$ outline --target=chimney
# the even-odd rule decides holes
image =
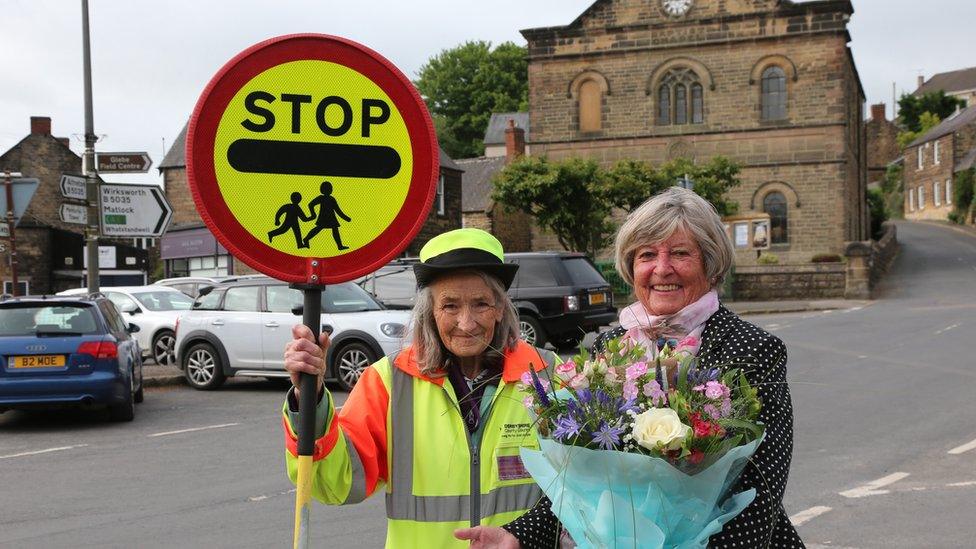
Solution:
[[[922,87],[925,82],[925,79],[923,75],[918,75],[917,80],[918,88]]]
[[[44,135],[51,135],[51,117],[41,117],[33,116],[30,117],[31,127],[31,134]]]
[[[66,137],[57,137],[56,140],[66,147],[70,149],[70,138]]]
[[[523,129],[516,126],[514,119],[509,119],[508,126],[505,131],[506,155],[506,164],[510,164],[519,157],[524,156],[525,152],[525,134]]]
[[[871,119],[875,121],[881,121],[886,120],[886,107],[885,103],[879,103],[871,105]]]

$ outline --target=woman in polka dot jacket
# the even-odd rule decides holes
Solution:
[[[705,368],[741,361],[749,382],[756,388],[763,405],[759,420],[767,426],[765,438],[732,491],[737,492],[756,488],[755,501],[708,540],[710,548],[785,548],[804,547],[782,505],[792,454],[792,405],[786,378],[787,352],[782,340],[747,322],[719,304],[716,289],[731,268],[735,254],[723,223],[711,205],[692,191],[674,187],[655,196],[633,211],[618,233],[615,246],[617,270],[633,289],[638,301],[620,312],[620,326],[601,335],[594,347],[600,351],[607,340],[629,333],[652,343],[692,336],[699,344],[697,355]],[[545,498],[531,510],[504,528],[516,537],[524,549],[551,549],[559,545],[559,520],[551,513],[549,500]]]

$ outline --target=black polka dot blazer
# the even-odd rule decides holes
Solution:
[[[703,367],[714,367],[733,362],[745,362],[751,366],[742,366],[750,383],[757,389],[762,405],[760,420],[766,425],[766,438],[743,472],[734,492],[755,488],[757,492],[756,498],[741,514],[725,525],[721,532],[711,537],[709,548],[796,548],[804,546],[782,506],[791,461],[793,441],[793,420],[791,399],[786,380],[787,351],[781,340],[758,327],[743,320],[722,306],[706,323],[698,356]],[[550,503],[547,499],[515,521],[505,527],[520,540],[524,549],[556,547],[558,524],[549,508]],[[624,335],[625,329],[616,328],[601,335],[593,347],[601,351],[606,340]]]

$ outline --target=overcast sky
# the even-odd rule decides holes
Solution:
[[[339,35],[361,42],[392,60],[411,80],[429,57],[466,40],[513,41],[524,45],[519,29],[568,24],[594,0],[233,0],[90,0],[95,132],[101,137],[97,151],[148,151],[154,163],[149,175],[102,175],[110,182],[159,183],[157,164],[182,127],[207,82],[223,64],[245,48],[269,37],[300,32],[316,32]],[[29,133],[29,116],[51,116],[54,135],[72,137],[72,150],[82,153],[84,127],[81,0],[0,0],[0,68],[0,152],[6,151]],[[971,0],[854,0],[855,11],[850,27],[854,54],[869,104],[880,102],[891,104],[893,81],[899,93],[915,89],[917,77],[976,65],[972,28],[976,17],[976,3]]]

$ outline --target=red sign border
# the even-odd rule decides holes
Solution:
[[[224,65],[210,81],[196,104],[188,126],[186,153],[188,181],[197,210],[206,225],[225,248],[250,267],[275,278],[293,283],[333,284],[355,279],[373,272],[390,261],[406,248],[425,223],[433,202],[439,175],[439,151],[432,120],[420,95],[411,83],[392,63],[376,52],[351,40],[329,35],[308,33],[276,37],[251,46]],[[244,83],[271,67],[293,61],[310,59],[328,61],[344,65],[368,77],[386,93],[403,117],[412,146],[413,164],[410,187],[403,206],[391,224],[376,238],[364,247],[336,257],[322,258],[294,256],[272,248],[249,233],[230,212],[220,192],[213,163],[217,126],[230,101]]]

